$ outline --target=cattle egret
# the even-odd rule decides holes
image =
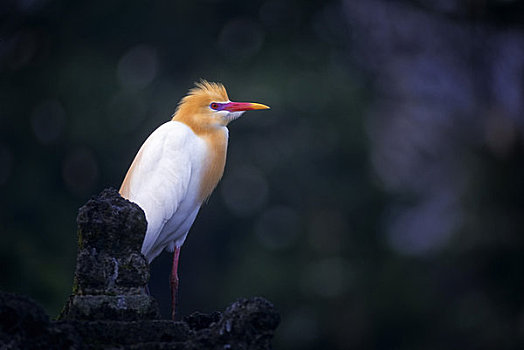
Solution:
[[[246,111],[270,108],[264,104],[231,102],[223,85],[202,80],[180,102],[171,120],[158,127],[146,140],[137,153],[126,175],[119,191],[121,196],[136,203],[144,210],[147,223],[147,228],[141,251],[150,264],[164,249],[173,253],[173,260],[171,276],[172,317],[174,320],[176,297],[179,280],[177,270],[180,250],[203,202],[208,198],[223,175],[228,141],[228,124],[242,115]]]

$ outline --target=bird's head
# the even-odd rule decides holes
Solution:
[[[178,107],[173,117],[173,120],[184,122],[194,129],[203,130],[225,126],[242,115],[245,111],[261,109],[269,109],[270,107],[258,103],[236,102],[231,102],[228,97],[225,87],[221,84],[217,83],[213,83],[202,80],[193,87],[189,92],[180,102]]]

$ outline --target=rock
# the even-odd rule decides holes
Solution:
[[[126,321],[104,320],[100,319],[88,321],[84,320],[71,320],[51,321],[42,308],[27,297],[0,292],[0,349],[98,349],[102,348],[119,349],[177,349],[181,350],[220,349],[241,349],[264,350],[271,349],[271,341],[280,318],[271,303],[262,298],[240,299],[228,307],[223,314],[216,312],[209,314],[197,312],[185,317],[180,323],[167,320],[142,320]]]
[[[187,345],[189,349],[271,349],[271,341],[274,335],[274,332],[280,321],[280,317],[272,304],[264,298],[258,297],[247,299],[240,299],[229,306],[218,320],[216,313],[208,316],[204,315],[194,314],[184,319],[185,321],[190,320],[190,326],[195,324],[199,327],[205,323],[201,322],[211,322],[206,328],[202,328],[197,330],[194,338],[189,341]]]
[[[140,251],[147,225],[144,212],[138,205],[121,197],[116,189],[109,188],[104,190],[97,196],[88,201],[84,206],[79,209],[77,219],[79,238],[79,249],[95,248],[99,251],[111,252],[112,256],[123,256],[127,255],[131,252]]]
[[[280,320],[279,315],[269,301],[259,297],[237,300],[222,313],[216,312],[209,314],[197,312],[185,317],[181,322],[161,320],[155,299],[143,292],[149,277],[149,267],[146,260],[140,253],[141,243],[145,234],[146,224],[144,213],[137,205],[122,198],[115,189],[109,189],[92,199],[79,210],[78,221],[79,244],[73,292],[66,303],[58,321],[51,321],[42,308],[28,298],[0,292],[0,349],[174,349],[183,350],[218,349],[239,349],[266,350],[271,348],[271,340]]]
[[[119,295],[115,296],[101,295],[89,295],[85,296],[79,295],[72,295],[66,305],[61,315],[60,319],[77,320],[86,320],[90,321],[97,320],[118,320],[125,321],[158,319],[159,315],[158,306],[156,300],[150,296],[144,295]]]
[[[0,349],[83,349],[82,340],[76,331],[72,326],[67,324],[57,325],[51,322],[48,316],[41,307],[28,297],[8,293],[0,292]]]
[[[127,349],[132,347],[141,349],[146,343],[148,348],[154,344],[180,344],[184,344],[190,339],[193,334],[185,322],[175,322],[168,320],[122,321],[99,321],[71,321],[69,324],[73,326],[82,339],[84,344],[92,348],[103,346],[105,348],[115,348],[119,347]]]
[[[229,334],[228,338],[242,339],[256,339],[261,341],[270,340],[274,332],[280,321],[280,317],[271,303],[265,299],[260,297],[248,299],[240,299],[228,307],[220,321],[215,325],[221,335]],[[270,335],[269,339],[264,335]]]
[[[211,314],[206,314],[198,312],[195,312],[190,315],[184,317],[183,321],[188,324],[191,330],[197,331],[203,329],[210,327],[212,324],[216,323],[220,320],[222,316],[220,312],[215,312]]]
[[[155,299],[145,293],[145,287],[149,279],[149,267],[146,259],[140,252],[147,225],[144,213],[138,205],[122,198],[115,189],[107,189],[87,202],[80,210],[77,218],[78,228],[78,251],[74,282],[73,292],[65,306],[60,318],[72,320],[139,320],[159,318],[159,310]]]

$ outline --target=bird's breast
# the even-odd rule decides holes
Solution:
[[[203,174],[200,186],[199,197],[202,202],[208,198],[220,180],[223,174],[225,166],[228,140],[228,133],[227,128],[224,127],[213,132],[200,136],[206,141],[206,153],[205,162],[202,173]]]

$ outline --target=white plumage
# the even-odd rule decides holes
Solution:
[[[144,210],[148,225],[142,248],[142,253],[150,262],[166,248],[170,252],[174,251],[174,246],[182,245],[202,203],[198,195],[203,172],[208,158],[208,146],[204,139],[197,136],[192,129],[183,123],[175,121],[169,121],[162,125],[153,132],[144,143],[138,153],[131,167],[134,171],[130,174],[128,191],[126,197],[137,204]]]
[[[237,118],[246,110],[266,109],[270,107],[256,103],[243,103],[231,102],[223,85],[201,81],[182,99],[171,121],[164,123],[150,135],[139,150],[128,171],[120,189],[120,195],[136,203],[144,210],[147,222],[147,228],[142,247],[142,253],[150,262],[165,249],[173,252],[173,267],[171,276],[172,298],[172,311],[174,316],[176,291],[178,287],[178,278],[177,269],[179,252],[204,200],[209,197],[222,176],[225,164],[228,139],[228,123]]]

